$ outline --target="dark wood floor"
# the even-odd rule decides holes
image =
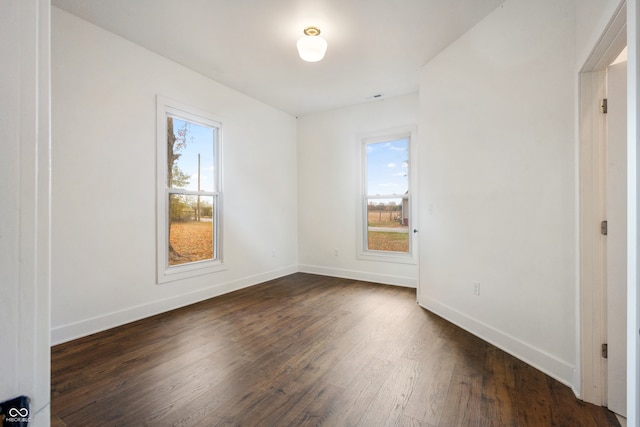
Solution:
[[[308,425],[343,426],[618,426],[615,416],[605,409],[577,401],[569,388],[416,305],[415,290],[305,274],[296,274],[54,347],[52,351],[52,426],[297,426]]]

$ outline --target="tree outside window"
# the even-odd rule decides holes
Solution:
[[[221,265],[220,230],[221,214],[220,167],[220,124],[202,115],[196,114],[184,107],[176,108],[158,99],[158,115],[159,150],[159,174],[158,245],[158,281],[162,282],[210,271],[212,267]]]

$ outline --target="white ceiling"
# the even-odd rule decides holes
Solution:
[[[419,71],[422,66],[501,4],[505,0],[52,0],[54,5],[239,91],[296,116],[365,102],[378,93],[386,97],[411,93],[418,90]],[[305,26],[318,26],[329,45],[324,61],[307,64],[297,56],[296,43]]]

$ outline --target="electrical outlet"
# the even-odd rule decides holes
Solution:
[[[473,284],[473,291],[474,295],[479,296],[480,294],[480,282],[474,281]]]
[[[340,256],[340,250],[336,248],[334,252],[334,253],[336,257]]]
[[[277,255],[277,253],[275,249],[273,250],[272,251],[272,256],[274,259]]]

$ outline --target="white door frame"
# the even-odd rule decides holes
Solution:
[[[640,320],[640,235],[640,214],[638,210],[640,183],[640,151],[637,146],[640,133],[640,57],[640,0],[623,0],[581,71],[579,76],[578,107],[579,156],[580,262],[580,380],[580,396],[583,400],[600,405],[606,396],[602,383],[603,365],[599,356],[600,346],[599,338],[605,327],[604,308],[600,301],[604,291],[600,284],[603,253],[593,233],[597,226],[600,203],[600,190],[593,184],[600,181],[603,169],[597,157],[603,132],[593,101],[604,86],[599,73],[613,60],[612,56],[621,49],[624,40],[628,47],[627,96],[627,151],[628,155],[627,172],[627,328],[627,425],[640,427],[640,359],[640,340],[639,336]]]
[[[606,131],[605,120],[600,111],[600,100],[606,96],[606,68],[612,62],[627,43],[627,28],[626,1],[622,1],[582,69],[578,78],[579,138],[579,178],[580,265],[581,361],[581,399],[599,405],[606,405],[607,394],[606,385],[606,363],[601,357],[601,346],[606,337],[606,315],[605,260],[606,248],[604,238],[600,233],[600,221],[605,220],[606,206],[604,187],[606,168],[606,154],[605,149]]]
[[[640,324],[640,294],[638,290],[640,274],[639,270],[640,264],[638,257],[640,253],[638,231],[640,227],[640,216],[638,212],[638,193],[640,178],[638,141],[640,134],[640,110],[637,105],[640,100],[640,0],[630,0],[627,5],[628,11],[627,17],[628,51],[627,87],[627,118],[628,134],[627,147],[628,157],[627,170],[628,206],[627,215],[628,221],[627,272],[628,276],[627,313],[627,426],[640,426],[640,413],[638,400],[640,396],[640,340],[639,336]]]

